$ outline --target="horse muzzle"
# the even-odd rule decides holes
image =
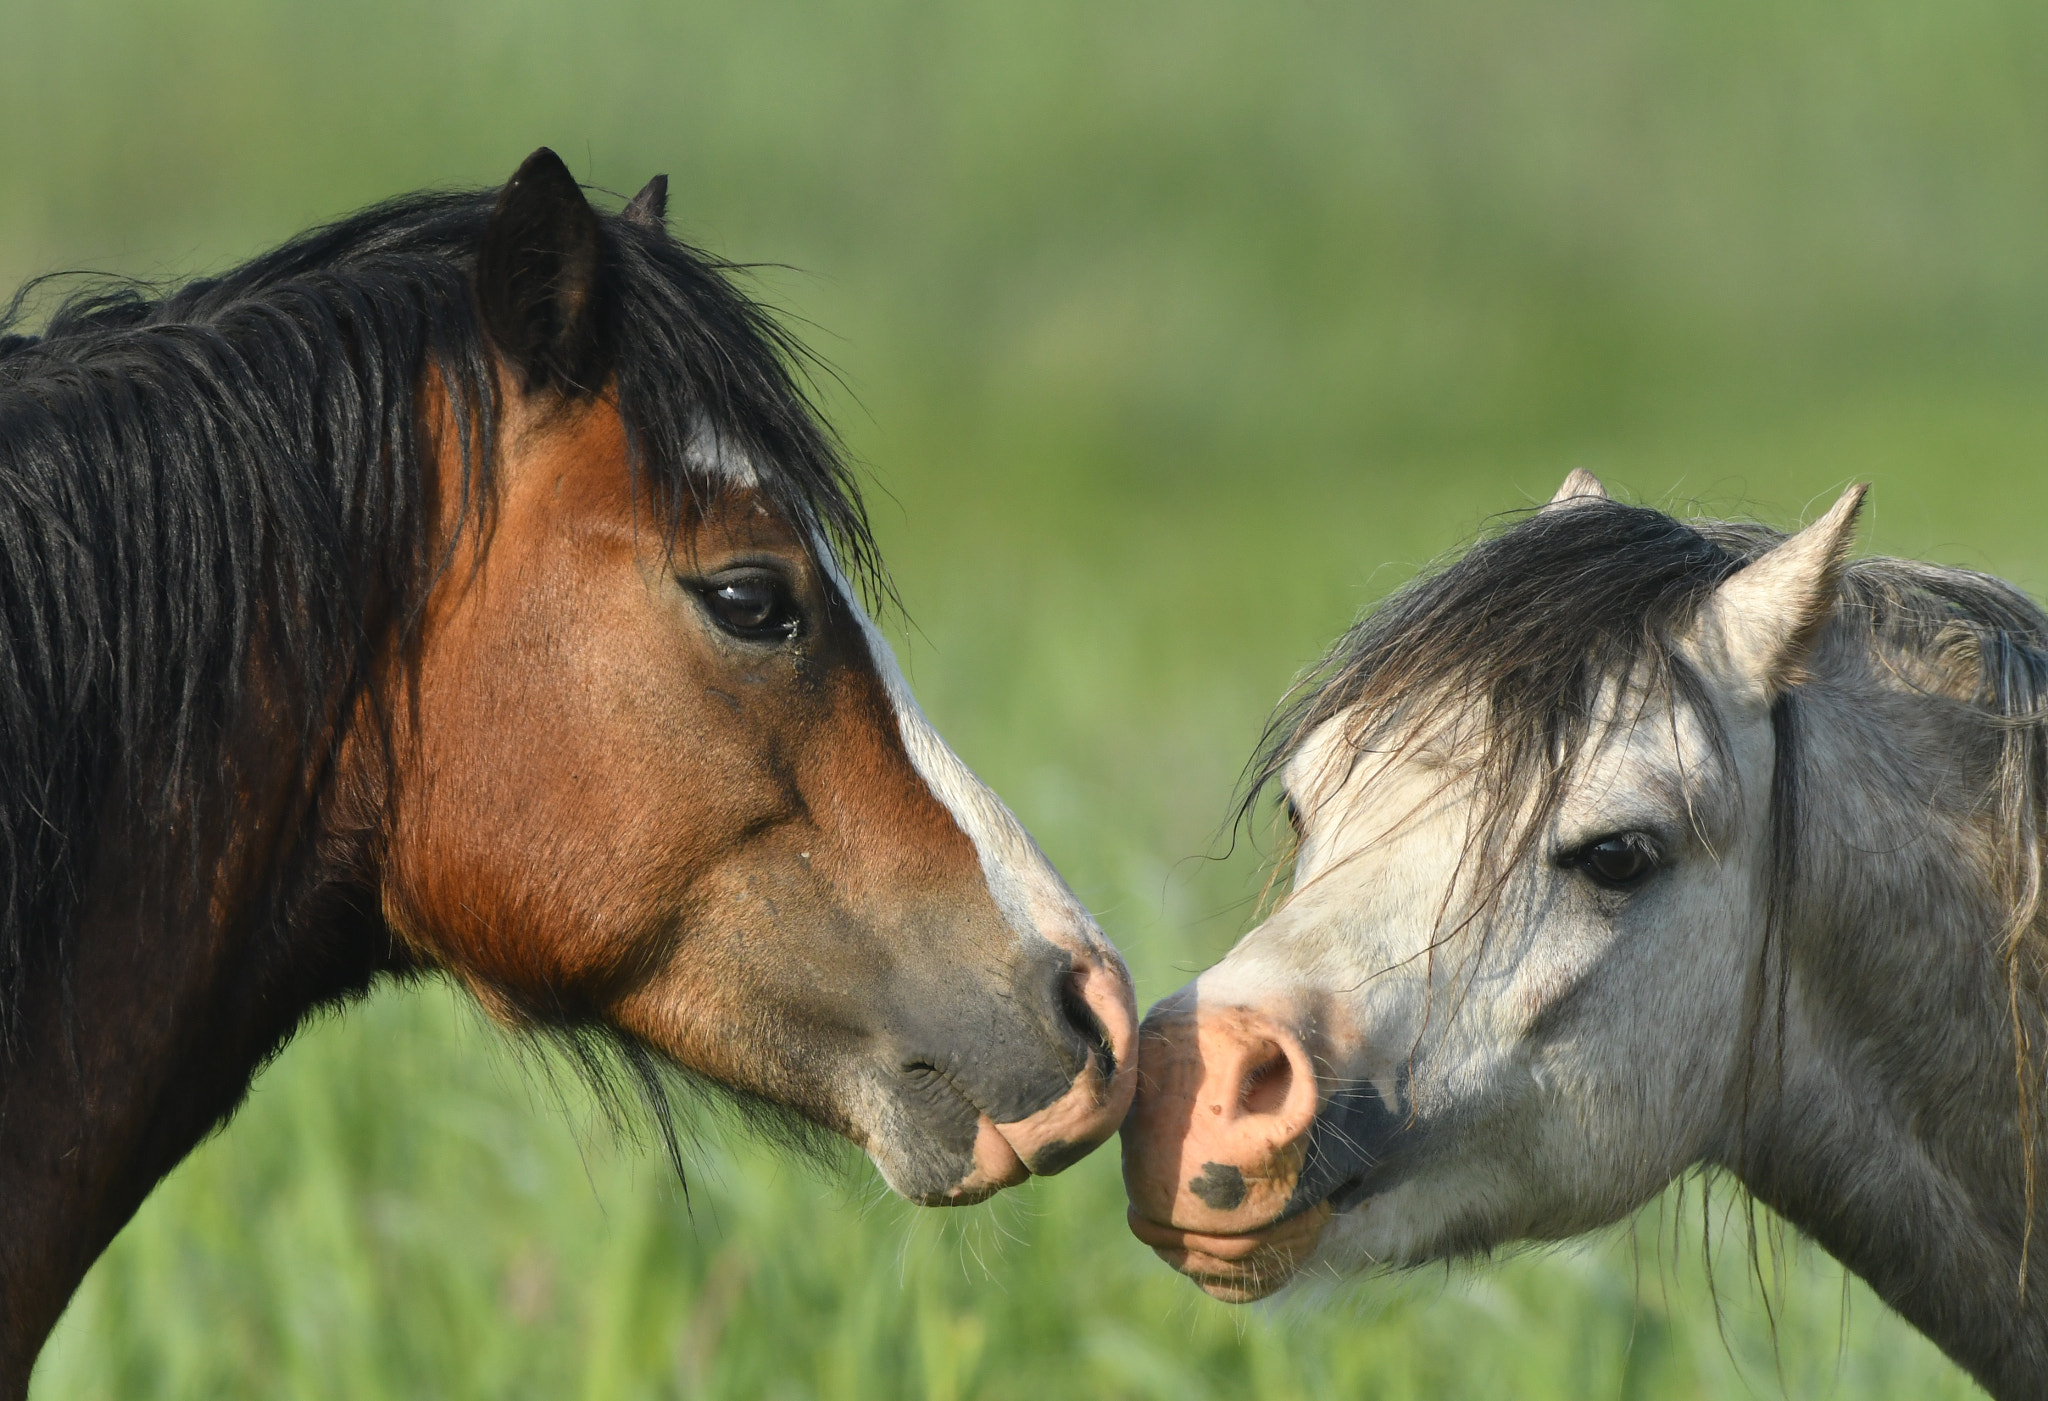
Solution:
[[[942,1155],[925,1154],[910,1180],[891,1180],[900,1192],[925,1205],[971,1205],[1034,1175],[1056,1175],[1105,1141],[1124,1119],[1137,1088],[1137,1014],[1129,975],[1113,952],[1097,947],[1052,948],[1007,1007],[975,1016],[971,1026],[947,1028],[926,1037],[922,1051],[902,1058],[900,1078],[915,1124],[932,1145],[954,1147]]]
[[[1197,1008],[1186,991],[1164,1001],[1147,1018],[1140,1033],[1143,1061],[1138,1092],[1122,1133],[1130,1229],[1166,1261],[1220,1300],[1244,1302],[1275,1292],[1312,1256],[1329,1221],[1390,1183],[1393,1151],[1414,1136],[1397,1109],[1369,1084],[1321,1084],[1304,1041],[1278,1018],[1247,1007]]]

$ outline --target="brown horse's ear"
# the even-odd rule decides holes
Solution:
[[[601,227],[570,171],[552,150],[542,147],[527,158],[503,188],[484,235],[478,258],[476,280],[481,320],[497,352],[520,370],[527,391],[548,387],[571,394],[595,392],[604,379]]]
[[[656,174],[622,210],[622,217],[648,228],[659,230],[665,227],[668,180],[666,174]]]
[[[1543,509],[1551,510],[1592,500],[1605,500],[1609,497],[1602,483],[1591,473],[1583,468],[1574,468],[1552,498]]]
[[[1832,616],[1867,484],[1852,485],[1823,517],[1730,576],[1709,599],[1694,630],[1695,647],[1740,685],[1766,705],[1785,689],[1808,679],[1806,663],[1824,626]]]

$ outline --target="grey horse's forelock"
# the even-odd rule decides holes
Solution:
[[[1456,733],[1479,802],[1466,859],[1502,876],[1551,818],[1582,755],[1604,734],[1664,702],[1699,714],[1715,761],[1726,759],[1721,730],[1704,684],[1679,647],[1684,629],[1716,586],[1781,537],[1762,528],[1681,522],[1652,509],[1599,500],[1527,515],[1389,597],[1345,633],[1321,662],[1304,676],[1277,711],[1248,770],[1241,815],[1248,816],[1310,736],[1333,721],[1344,726],[1352,753],[1402,753],[1432,738]]]
[[[1787,538],[1783,532],[1755,523],[1707,519],[1682,521],[1658,510],[1601,499],[1525,514],[1392,595],[1350,628],[1279,706],[1247,771],[1239,817],[1249,817],[1311,735],[1333,721],[1344,725],[1353,754],[1402,752],[1450,732],[1464,737],[1477,804],[1466,861],[1478,860],[1481,889],[1495,888],[1553,817],[1581,758],[1611,732],[1665,708],[1688,710],[1703,727],[1711,764],[1727,765],[1725,731],[1704,679],[1691,664],[1681,643],[1703,604],[1727,578]],[[1872,556],[1850,564],[1838,585],[1836,628],[1908,685],[1945,695],[1986,726],[1998,747],[1997,777],[1984,809],[1998,827],[2002,895],[2011,910],[2010,956],[2048,964],[2048,941],[2040,937],[2042,809],[2048,794],[2048,614],[2013,586],[1973,570]],[[1771,903],[1781,908],[1799,864],[1796,848],[1798,687],[1780,695],[1772,720],[1779,750],[1771,784]]]

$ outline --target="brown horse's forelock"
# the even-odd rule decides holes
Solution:
[[[263,659],[267,704],[283,702],[291,761],[316,785],[333,772],[335,722],[367,694],[377,654],[417,619],[434,575],[425,482],[432,450],[417,397],[436,372],[462,432],[463,501],[488,500],[498,408],[497,367],[478,318],[472,272],[496,191],[410,195],[313,231],[226,273],[170,289],[101,284],[61,302],[39,335],[16,330],[35,283],[0,314],[0,775],[0,1064],[15,1040],[30,965],[58,972],[105,824],[113,814],[145,831],[195,830],[218,789],[231,726],[244,709],[252,656]],[[853,475],[807,396],[809,358],[767,313],[731,285],[736,270],[635,219],[603,215],[602,367],[615,386],[643,496],[673,534],[696,503],[730,488],[733,479],[691,452],[707,432],[804,537],[828,542],[871,597],[889,597]],[[256,897],[265,928],[288,919],[288,874]],[[280,873],[305,864],[287,851]]]

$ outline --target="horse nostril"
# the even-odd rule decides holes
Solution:
[[[1100,1018],[1084,996],[1081,986],[1086,972],[1077,970],[1061,981],[1059,996],[1060,1013],[1067,1025],[1078,1034],[1089,1051],[1099,1059],[1104,1083],[1114,1078],[1117,1062],[1110,1037]]]
[[[1260,1055],[1247,1070],[1240,1086],[1239,1100],[1242,1111],[1248,1115],[1278,1114],[1286,1104],[1291,1092],[1294,1073],[1292,1061],[1280,1047],[1268,1043]]]

